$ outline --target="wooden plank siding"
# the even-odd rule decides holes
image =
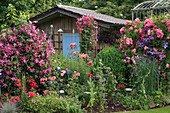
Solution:
[[[76,18],[70,17],[62,14],[56,13],[57,14],[53,14],[53,15],[46,18],[43,18],[45,19],[39,21],[37,26],[46,33],[48,38],[52,37],[51,36],[51,30],[50,25],[53,25],[53,31],[52,29],[53,39],[51,43],[55,46],[54,47],[55,50],[58,54],[59,50],[59,44],[60,42],[61,44],[61,52],[63,52],[63,41],[62,32],[61,34],[61,38],[59,43],[59,39],[58,36],[59,38],[58,30],[61,29],[63,30],[63,34],[72,34],[73,28],[75,32],[75,34],[79,34],[79,32],[76,27],[76,20],[77,22]],[[109,44],[98,42],[97,48],[98,52],[102,49],[109,47]],[[94,54],[95,56],[95,48],[96,48],[94,44],[93,56]]]

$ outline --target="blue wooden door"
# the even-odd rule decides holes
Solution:
[[[63,56],[66,57],[71,57],[73,51],[76,51],[74,52],[80,51],[79,42],[79,34],[74,34],[74,38],[73,39],[73,34],[63,34]],[[77,49],[71,50],[70,48],[70,44],[72,43],[76,43],[77,45]]]

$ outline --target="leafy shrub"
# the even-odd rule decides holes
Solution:
[[[110,47],[106,49],[102,49],[104,50],[100,51],[96,58],[96,61],[95,62],[100,60],[98,59],[102,59],[102,63],[105,65],[103,66],[110,67],[113,75],[117,75],[117,73],[121,73],[119,74],[121,75],[123,80],[124,80],[126,74],[127,76],[129,72],[128,73],[128,69],[126,65],[122,60],[123,58],[124,60],[124,56],[119,49],[118,49],[113,46]]]
[[[86,84],[88,79],[88,73],[90,73],[90,67],[83,58],[77,58],[73,59],[67,59],[66,63],[65,61],[65,66],[70,70],[71,70],[73,74],[75,70],[77,73],[81,73],[80,74],[78,81],[78,84]]]
[[[121,104],[125,107],[130,110],[138,109],[145,110],[149,109],[151,104],[152,100],[150,96],[146,96],[146,97],[140,94],[132,94],[130,93],[132,92],[128,92],[131,94],[127,94],[126,95],[119,93],[118,94],[116,99],[121,102]]]
[[[81,109],[81,103],[78,99],[77,97],[70,98],[68,97],[64,97],[58,96],[60,95],[56,93],[58,92],[51,92],[51,95],[49,92],[49,94],[45,96],[39,95],[36,96],[31,98],[26,96],[27,100],[24,102],[23,103],[22,108],[23,106],[23,111],[40,112],[52,112],[69,113],[82,113],[84,110]]]

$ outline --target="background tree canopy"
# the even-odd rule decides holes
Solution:
[[[3,22],[5,18],[5,15],[9,12],[8,5],[11,4],[16,8],[18,12],[21,11],[30,16],[31,17],[32,17],[55,6],[57,4],[61,3],[65,5],[69,5],[73,6],[78,7],[95,10],[100,13],[106,14],[109,15],[120,18],[127,19],[131,19],[131,9],[135,7],[138,4],[144,1],[148,1],[146,0],[1,0],[0,3],[0,23],[4,23]]]

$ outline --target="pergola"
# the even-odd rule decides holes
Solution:
[[[150,14],[150,16],[157,15],[155,16],[165,14],[170,12],[170,0],[158,0],[156,1],[146,1],[141,3],[134,8],[130,10],[132,10],[132,21],[134,21],[134,18],[144,19],[144,18],[149,16]],[[135,14],[136,12],[136,16]]]

